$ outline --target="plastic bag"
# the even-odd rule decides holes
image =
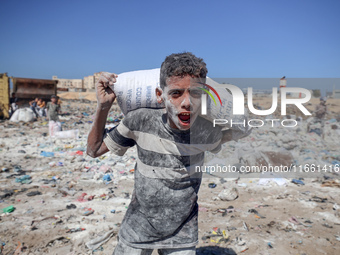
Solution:
[[[165,108],[164,104],[158,104],[155,90],[159,87],[160,69],[156,69],[133,71],[119,74],[116,83],[110,87],[116,94],[118,104],[123,113],[126,114],[130,111],[140,108]],[[232,114],[233,106],[233,96],[224,88],[218,87],[219,84],[207,76],[206,83],[214,88],[221,98],[222,106],[218,100],[216,104],[208,95],[207,100],[207,115],[200,115],[209,121],[213,122],[214,119],[226,119],[228,120],[232,118],[234,122],[240,123],[246,120],[246,116],[240,115],[235,116]],[[242,125],[234,125],[232,128],[240,131],[245,134],[249,131],[246,124],[244,128]],[[229,128],[230,127],[229,123],[223,127]]]
[[[79,130],[77,129],[75,130],[71,130],[55,132],[54,136],[57,138],[62,139],[70,138],[77,139],[78,139]]]
[[[15,209],[16,208],[12,205],[10,206],[9,206],[5,208],[2,209],[3,213],[10,213],[14,211]]]
[[[61,128],[61,124],[60,122],[52,121],[53,120],[49,121],[49,133],[50,137],[53,137],[57,134],[56,133],[61,131],[62,130]]]
[[[19,109],[14,112],[10,119],[10,121],[15,122],[23,121],[25,122],[29,122],[34,120],[35,116],[34,112],[29,108],[21,108],[23,109]]]
[[[164,108],[164,104],[158,104],[155,91],[158,86],[159,88],[160,69],[158,68],[156,69],[135,71],[122,73],[118,75],[117,81],[114,85],[109,87],[116,93],[117,101],[122,112],[126,114],[130,111],[140,108]]]

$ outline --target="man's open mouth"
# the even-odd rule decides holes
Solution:
[[[179,116],[178,117],[183,124],[185,125],[190,124],[190,113],[181,113],[177,115]]]

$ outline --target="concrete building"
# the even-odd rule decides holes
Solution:
[[[95,83],[97,82],[100,76],[101,72],[96,72],[98,73],[94,73]]]
[[[335,90],[334,88],[333,92],[332,97],[338,99],[340,99],[340,90]]]
[[[66,79],[58,78],[57,76],[53,76],[51,80],[57,80],[58,82],[58,89],[62,90],[73,91],[95,91],[95,85],[99,78],[101,73],[97,72],[92,75],[87,76],[82,79]]]
[[[84,77],[84,83],[83,81],[84,86],[83,88],[87,90],[85,91],[95,91],[95,85],[98,80],[100,76],[100,72],[98,72],[91,75]]]
[[[86,91],[94,91],[95,89],[95,79],[94,75],[90,75],[85,77],[84,76],[83,82],[84,80],[84,89],[86,89]]]
[[[57,87],[61,89],[67,89],[70,91],[79,91],[83,90],[83,80],[81,79],[66,79],[58,78],[57,76],[53,76],[52,79],[53,80],[57,80],[58,82],[58,83]]]

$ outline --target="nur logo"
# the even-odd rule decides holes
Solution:
[[[206,115],[207,113],[207,96],[206,94],[202,94],[201,99],[201,113],[202,115]],[[218,99],[222,107],[222,101],[219,95],[215,89],[211,86],[207,84],[203,83],[200,83],[205,86],[215,93]],[[217,103],[214,97],[210,91],[206,89],[199,87],[198,88],[205,92],[211,97],[217,107]]]
[[[281,115],[287,115],[286,110],[288,104],[295,105],[304,115],[308,116],[312,115],[302,104],[308,102],[311,98],[311,93],[308,89],[292,87],[288,88],[284,88],[280,88],[281,102]],[[224,96],[227,88],[231,93],[230,101],[232,101],[232,110],[233,115],[244,115],[244,105],[245,97],[243,91],[235,85],[227,84],[218,84],[214,85],[217,89],[224,89],[219,91]],[[251,113],[262,116],[267,115],[274,113],[277,108],[278,102],[278,89],[275,87],[272,88],[272,105],[270,109],[262,110],[256,109],[253,104],[253,91],[252,87],[248,87],[247,95],[248,107]],[[211,97],[217,107],[217,103],[211,92],[204,88],[198,88],[207,93],[207,94],[201,94],[201,115],[207,115],[207,95],[208,94]],[[211,86],[205,83],[201,83],[215,93],[218,98],[221,105],[221,109],[223,112],[222,105],[222,101],[219,95],[215,89]],[[303,98],[287,98],[287,95],[291,93],[301,93],[306,96]],[[224,98],[224,100],[229,100],[228,98]]]

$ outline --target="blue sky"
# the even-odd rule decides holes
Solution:
[[[284,75],[288,77],[321,78],[340,77],[340,1],[316,1],[312,0],[282,1],[241,0],[237,1],[133,1],[42,1],[34,0],[28,1],[2,0],[1,4],[0,27],[1,34],[0,47],[0,72],[8,72],[10,76],[52,79],[52,74],[62,78],[81,78],[99,71],[106,71],[118,73],[129,71],[159,67],[166,56],[175,52],[190,51],[206,60],[210,77],[280,77]]]

